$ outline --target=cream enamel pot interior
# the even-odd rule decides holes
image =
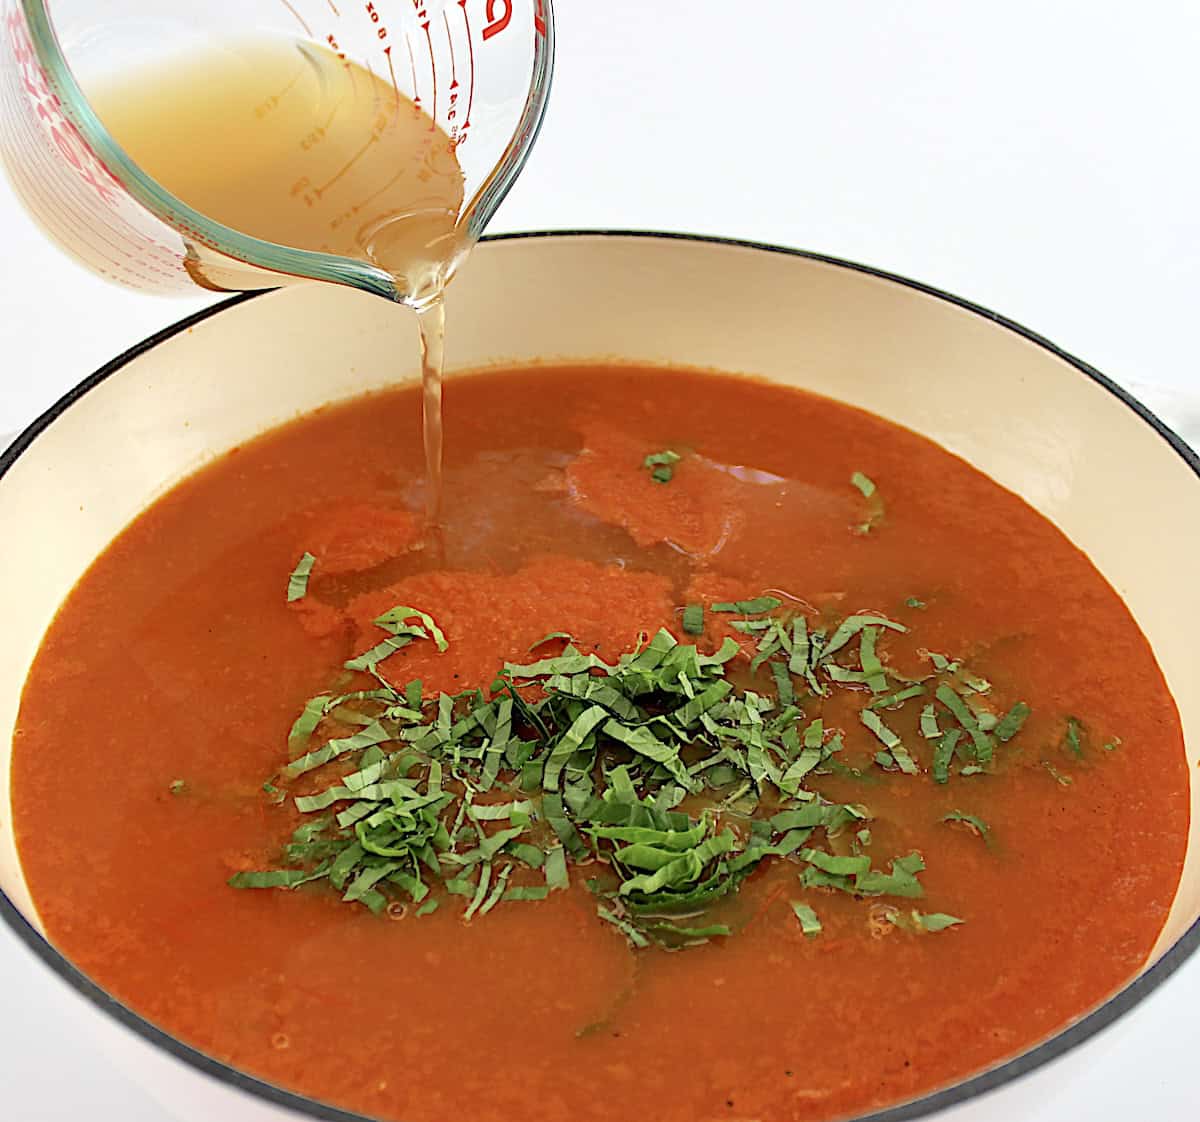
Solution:
[[[754,373],[865,408],[933,438],[1026,499],[1084,549],[1127,602],[1153,646],[1179,707],[1192,768],[1200,762],[1200,662],[1193,632],[1200,615],[1200,584],[1181,577],[1181,559],[1200,557],[1200,461],[1176,438],[1100,375],[1017,326],[948,296],[858,266],[765,247],[659,235],[555,234],[493,239],[481,246],[450,292],[450,371],[505,361],[609,358],[694,365]],[[6,635],[0,653],[0,768],[8,772],[12,730],[26,673],[57,607],[98,552],[148,503],[213,456],[299,413],[416,375],[416,336],[411,314],[352,291],[311,285],[230,301],[149,341],[92,377],[22,435],[0,461],[0,525],[21,527],[22,548],[6,550],[0,605]],[[92,1018],[98,1042],[180,1117],[240,1122],[308,1117],[352,1122],[356,1117],[277,1090],[195,1053],[113,1002],[46,943],[22,876],[6,798],[0,805],[0,913],[38,956],[79,991],[79,1016]],[[1079,1077],[1090,1049],[1081,1046],[1164,979],[1200,942],[1200,781],[1193,780],[1191,836],[1183,881],[1150,965],[1131,986],[1036,1050],[934,1096],[871,1116],[874,1122],[931,1117],[982,1121],[1021,1118],[1020,1103],[1042,1100],[1058,1081]]]

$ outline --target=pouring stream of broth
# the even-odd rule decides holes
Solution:
[[[441,384],[444,343],[443,285],[470,245],[459,220],[464,200],[464,180],[451,138],[415,103],[398,92],[391,82],[320,47],[265,39],[186,56],[138,70],[94,92],[90,100],[100,119],[130,157],[170,193],[208,217],[250,236],[290,247],[363,260],[386,270],[395,280],[395,299],[417,308],[421,338],[428,522],[435,527],[440,510],[442,441]],[[220,262],[206,262],[201,248],[192,264],[196,281],[215,287]]]

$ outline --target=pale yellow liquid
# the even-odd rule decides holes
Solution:
[[[89,94],[98,117],[133,161],[170,193],[206,217],[249,236],[284,246],[357,259],[380,267],[395,279],[396,297],[421,309],[422,352],[426,389],[426,440],[430,513],[435,519],[440,498],[441,435],[440,398],[442,339],[441,288],[468,245],[459,221],[464,199],[464,181],[451,138],[393,85],[390,75],[377,76],[319,46],[265,40],[194,54],[134,72]],[[198,283],[229,287],[220,259],[197,245],[194,276]]]

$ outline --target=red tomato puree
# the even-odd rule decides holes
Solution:
[[[931,1091],[1028,1048],[1113,993],[1143,964],[1167,915],[1181,869],[1188,823],[1188,778],[1177,712],[1149,646],[1120,599],[1080,551],[1024,502],[933,443],[871,415],[802,392],[700,372],[587,367],[496,371],[451,380],[446,396],[448,464],[443,541],[423,541],[418,390],[409,387],[322,410],[252,441],[190,477],[140,516],[89,569],[52,624],[26,686],[15,743],[13,795],[22,863],[50,939],[103,987],[151,1021],[218,1059],[320,1100],[395,1122],[599,1121],[603,1120],[811,1122],[854,1114]],[[917,662],[921,648],[964,658],[1006,706],[1023,699],[1033,715],[987,773],[936,783],[914,718],[897,722],[921,774],[886,773],[871,763],[880,745],[858,722],[845,722],[844,769],[812,780],[824,797],[870,806],[872,853],[924,855],[922,911],[951,913],[965,922],[935,934],[915,934],[880,919],[880,903],[831,890],[798,891],[795,862],[769,859],[742,887],[739,905],[748,919],[733,936],[681,951],[635,950],[597,912],[579,869],[570,889],[464,921],[460,900],[427,917],[375,915],[327,890],[235,891],[229,875],[275,863],[299,816],[265,797],[261,785],[285,760],[288,730],[307,697],[339,686],[342,662],[380,638],[370,620],[399,602],[433,614],[451,645],[412,644],[379,667],[394,683],[422,677],[426,692],[488,685],[504,660],[529,661],[528,647],[555,630],[611,660],[663,626],[685,641],[679,614],[687,602],[756,596],[769,590],[843,613],[875,611],[912,628],[888,657]],[[316,558],[306,599],[286,604],[287,575],[305,550]],[[886,515],[866,533],[867,501],[849,482],[856,471],[875,481]],[[670,483],[655,482],[642,459],[667,448],[682,455]],[[823,932],[806,938],[789,903],[801,898],[819,911]],[[701,647],[714,649],[734,617],[709,616]],[[958,811],[986,820],[990,841],[942,817]],[[1085,730],[1078,754],[1063,742],[1070,716]]]

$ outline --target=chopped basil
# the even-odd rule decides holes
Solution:
[[[812,849],[801,849],[798,854],[800,858],[824,872],[836,875],[859,876],[869,873],[871,862],[868,856],[838,856]]]
[[[946,783],[949,779],[949,766],[963,734],[961,730],[955,729],[946,732],[941,737],[935,749],[932,765],[932,774],[935,782]]]
[[[905,774],[914,775],[919,773],[919,768],[898,737],[878,716],[871,708],[864,708],[859,715],[861,722],[883,743],[889,754],[887,758],[894,761],[896,766]],[[884,763],[885,768],[890,765]]]
[[[484,904],[491,882],[492,864],[488,862],[480,865],[479,874],[471,901],[464,913],[464,919],[470,921],[476,913]]]
[[[852,474],[850,482],[861,494],[866,501],[867,507],[867,518],[855,527],[856,531],[861,534],[867,534],[877,527],[884,519],[885,511],[884,505],[875,482],[859,470]]]
[[[547,851],[544,869],[547,891],[563,890],[569,887],[569,880],[566,863],[565,850],[561,845]]]
[[[568,644],[573,643],[573,636],[567,632],[559,631],[555,631],[547,634],[527,648],[527,652],[532,652],[538,648],[550,642],[557,640],[561,640]]]
[[[333,701],[333,695],[323,694],[309,700],[305,705],[303,710],[294,723],[288,736],[289,747],[294,751],[300,750],[307,744],[326,711],[327,704]]]
[[[651,472],[651,477],[654,482],[662,484],[670,482],[674,475],[674,465],[680,461],[680,455],[669,449],[658,453],[647,455],[643,462],[643,467]]]
[[[642,929],[663,949],[675,949],[703,944],[716,937],[728,937],[733,933],[726,924],[713,924],[702,927],[685,927],[665,920],[647,922]]]
[[[887,690],[887,682],[882,664],[875,650],[877,640],[880,633],[878,628],[868,626],[863,629],[860,645],[860,661],[865,681],[873,693],[880,694]]]
[[[961,823],[970,827],[972,831],[985,841],[990,841],[991,829],[985,821],[977,816],[956,810],[943,816],[942,821],[948,823]]]
[[[531,815],[534,809],[533,803],[527,800],[518,800],[509,803],[501,804],[485,804],[473,803],[467,810],[467,816],[476,821],[494,821],[511,819],[516,815]]]
[[[782,606],[782,601],[769,595],[756,598],[733,602],[714,603],[710,606],[712,611],[722,613],[734,613],[747,616],[775,611]]]
[[[791,906],[805,936],[812,937],[820,934],[822,930],[822,925],[815,911],[807,904],[797,901],[791,901]]]
[[[1077,759],[1082,759],[1084,755],[1082,737],[1084,730],[1081,722],[1075,717],[1071,716],[1067,718],[1066,730],[1064,734],[1063,743],[1064,748]]]
[[[984,764],[991,760],[993,753],[992,739],[980,726],[978,719],[958,694],[947,685],[942,685],[937,688],[936,697],[947,707],[958,722],[971,738],[974,746],[977,763]]]
[[[287,592],[287,599],[289,603],[301,600],[306,596],[309,579],[316,558],[311,553],[305,552],[289,576]]]
[[[446,651],[449,645],[443,632],[430,615],[418,609],[404,606],[396,606],[378,617],[373,621],[375,625],[397,636],[407,636],[411,638],[432,639],[440,653]],[[411,619],[417,619],[420,623],[416,625],[407,623]]]
[[[285,768],[285,772],[289,777],[294,778],[326,764],[343,755],[387,742],[392,738],[389,732],[379,721],[373,721],[365,729],[349,737],[329,740],[325,745],[292,762]]]
[[[864,895],[887,895],[907,897],[923,897],[923,889],[915,874],[925,869],[925,863],[919,854],[913,853],[906,857],[896,858],[891,862],[892,872],[886,873],[876,870],[870,870],[857,874],[855,878],[854,891]]]
[[[650,940],[632,922],[621,915],[615,908],[611,909],[602,904],[597,904],[597,913],[600,918],[611,924],[619,930],[635,948],[642,949],[650,946]]]
[[[513,886],[506,889],[504,896],[504,901],[539,901],[547,899],[550,889],[544,885],[539,886]]]
[[[923,914],[915,910],[911,913],[914,924],[919,930],[929,933],[934,933],[942,931],[954,926],[961,925],[964,921],[956,917],[942,913]]]
[[[277,870],[238,872],[228,879],[228,883],[231,887],[246,889],[294,888],[310,878],[303,870],[281,869]]]
[[[993,731],[996,738],[1003,742],[1008,742],[1018,733],[1023,726],[1031,711],[1028,705],[1023,702],[1017,702],[999,722]]]
[[[872,709],[863,709],[859,714],[861,722],[890,750],[900,744],[900,738],[889,728],[883,722]]]
[[[877,489],[875,484],[871,479],[861,472],[855,471],[851,477],[851,482],[860,492],[864,498],[871,499],[876,493]]]
[[[486,899],[478,911],[482,915],[490,911],[505,895],[506,886],[513,869],[512,865],[505,865],[500,871]]]
[[[412,642],[412,638],[406,635],[388,637],[366,651],[345,662],[344,667],[348,670],[374,673],[379,663],[383,661],[399,650],[407,646]]]
[[[889,721],[916,722],[933,749],[932,780],[982,771],[996,748],[1018,734],[1029,709],[1021,702],[1000,719],[981,697],[991,686],[942,655],[929,655],[936,674],[915,680],[889,668],[879,650],[886,633],[906,634],[906,626],[867,611],[817,623],[770,594],[711,605],[756,647],[743,677],[739,642],[727,637],[714,655],[661,629],[612,662],[576,649],[567,631],[552,632],[530,650],[559,639],[562,651],[526,665],[507,664],[489,688],[426,696],[419,680],[397,689],[376,673],[379,662],[411,643],[428,642],[445,652],[449,641],[430,613],[400,604],[374,620],[386,637],[346,666],[375,673],[379,687],[308,699],[288,735],[291,759],[263,788],[275,801],[288,796],[302,816],[277,868],[238,873],[229,880],[234,887],[289,889],[323,881],[350,903],[400,917],[411,903],[420,916],[458,896],[465,919],[485,917],[502,902],[543,900],[572,886],[572,867],[590,863],[603,872],[588,882],[601,917],[635,946],[678,950],[731,932],[716,911],[766,859],[791,859],[800,867],[800,885],[862,896],[921,897],[921,855],[895,856],[886,868],[873,868],[869,809],[822,799],[813,780],[831,772],[877,783],[884,780],[838,762],[843,733],[827,726],[846,700],[879,745],[879,766],[916,776],[921,769]],[[683,609],[683,634],[704,633],[704,607],[697,603]],[[813,909],[797,900],[792,909],[806,936],[821,930]],[[958,810],[945,818],[987,833],[983,821]],[[921,921],[931,931],[947,918],[938,913]],[[823,700],[835,693],[838,707],[822,715]],[[540,870],[542,882],[528,885],[531,870]]]
[[[914,698],[923,696],[927,693],[924,685],[917,683],[873,699],[867,704],[870,709],[892,708],[899,707],[905,702]]]

